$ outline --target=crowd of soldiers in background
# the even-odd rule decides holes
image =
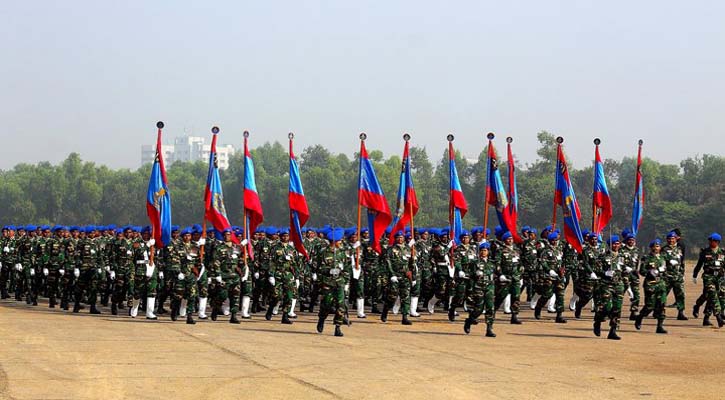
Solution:
[[[502,308],[512,324],[518,324],[523,293],[537,320],[542,318],[542,310],[555,314],[554,323],[565,323],[565,290],[573,284],[573,296],[568,306],[578,320],[590,300],[594,314],[593,333],[600,337],[602,323],[609,322],[609,339],[617,340],[625,293],[629,299],[630,318],[638,331],[644,319],[652,312],[657,321],[656,333],[665,334],[665,305],[669,292],[674,292],[677,320],[685,320],[685,250],[678,230],[669,231],[663,244],[658,238],[649,243],[648,251],[641,251],[634,236],[626,231],[603,242],[601,237],[586,232],[584,250],[580,255],[552,228],[522,228],[523,243],[516,244],[511,234],[498,227],[491,238],[489,230],[478,227],[460,234],[458,246],[451,240],[449,229],[423,228],[395,233],[393,244],[383,235],[380,254],[373,249],[367,228],[357,233],[356,228],[305,229],[303,243],[309,258],[297,253],[286,228],[259,227],[248,244],[241,228],[234,227],[221,232],[210,229],[205,236],[201,226],[173,227],[171,245],[161,248],[156,247],[149,227],[123,226],[3,226],[0,244],[0,287],[2,297],[37,305],[39,296],[48,297],[48,307],[78,312],[88,306],[91,314],[100,314],[99,303],[115,315],[122,311],[135,319],[142,310],[148,320],[167,313],[172,320],[185,319],[187,324],[195,324],[193,313],[200,319],[228,317],[235,325],[257,313],[270,320],[280,313],[282,324],[292,324],[297,310],[313,313],[319,302],[317,331],[322,334],[327,316],[332,315],[336,336],[343,336],[341,326],[350,324],[349,310],[354,310],[357,318],[366,318],[366,307],[386,323],[390,314],[400,314],[403,325],[412,325],[411,318],[443,309],[454,322],[460,310],[468,313],[462,325],[466,334],[483,319],[488,337],[496,337],[493,328],[497,310]],[[691,275],[695,281],[702,270],[703,293],[696,301],[692,314],[697,318],[704,304],[703,325],[711,325],[710,317],[714,315],[720,328],[723,324],[725,254],[720,247],[721,235],[711,234]]]

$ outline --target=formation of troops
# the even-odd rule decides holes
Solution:
[[[395,232],[392,243],[383,235],[380,253],[372,248],[369,231],[337,228],[305,229],[303,243],[309,258],[297,253],[286,228],[260,227],[248,243],[241,228],[204,232],[201,226],[173,227],[171,245],[161,248],[156,247],[149,227],[125,226],[26,226],[3,226],[0,242],[0,291],[3,299],[12,298],[37,306],[40,295],[48,298],[48,307],[100,315],[99,305],[110,308],[111,315],[126,314],[136,319],[141,311],[151,321],[163,315],[195,324],[195,318],[216,320],[222,316],[235,325],[255,314],[270,320],[279,316],[282,324],[292,324],[297,312],[318,312],[317,332],[323,333],[326,319],[331,316],[335,336],[343,336],[341,327],[351,323],[351,312],[358,318],[366,318],[366,306],[385,323],[391,314],[400,314],[403,326],[422,313],[446,312],[450,322],[461,318],[466,335],[480,320],[486,324],[485,336],[493,337],[497,311],[503,309],[511,324],[522,324],[519,315],[524,298],[538,320],[544,312],[554,314],[554,323],[566,323],[565,291],[572,284],[574,294],[567,306],[578,320],[590,301],[594,311],[593,334],[600,336],[603,322],[609,326],[608,339],[617,340],[626,293],[629,300],[630,319],[638,330],[650,313],[657,321],[656,333],[667,334],[664,326],[667,297],[673,291],[678,320],[685,320],[685,249],[677,229],[668,233],[664,242],[654,239],[643,252],[633,235],[626,231],[606,239],[585,232],[584,251],[579,255],[554,228],[522,228],[523,243],[516,244],[511,234],[498,227],[493,233],[480,227],[461,232],[457,246],[446,229],[424,228]],[[702,308],[703,325],[712,325],[711,316],[722,328],[725,297],[725,253],[720,246],[721,235],[710,234],[691,275],[695,283],[700,276],[704,287],[691,313],[698,319]]]

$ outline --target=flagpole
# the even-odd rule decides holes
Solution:
[[[415,238],[414,229],[414,215],[412,201],[408,201],[410,210],[410,219],[411,237],[414,241]],[[406,143],[406,146],[408,146],[408,143],[411,137],[409,133],[404,133],[403,138]],[[415,255],[415,248],[413,245],[411,248],[411,259],[414,259]],[[409,198],[408,197],[408,192],[407,183],[406,181],[405,194],[405,199]],[[408,151],[408,165],[410,164],[409,160],[410,158],[410,154]],[[411,174],[410,169],[406,173]]]
[[[243,213],[243,232],[244,230],[243,240],[247,240],[248,245],[250,241],[248,231],[248,225],[246,213],[246,205],[244,201],[244,191],[247,185],[246,178],[247,173],[246,168],[246,163],[242,162],[245,167],[243,178],[243,186],[242,201],[243,205],[242,209]],[[247,149],[248,143],[249,132],[245,130],[243,133],[244,141],[244,158],[246,158]],[[245,274],[248,267],[248,248],[245,244],[243,253],[245,269]]]
[[[597,233],[598,223],[597,207],[595,199],[595,193],[593,189],[592,199],[592,229],[591,227],[592,232]],[[593,165],[594,166],[593,171],[593,188],[596,186],[596,155],[598,152],[598,147],[601,142],[599,138],[594,138],[595,150],[595,159]]]
[[[454,207],[453,202],[451,197],[450,188],[449,189],[449,230],[451,234],[455,234],[454,231]],[[447,139],[449,143],[449,147],[448,151],[449,155],[449,181],[450,181],[452,170],[451,172],[450,160],[455,158],[453,151],[453,147],[452,143],[454,139],[454,135],[452,134],[447,135]],[[449,187],[451,186],[451,182],[449,182]]]
[[[554,194],[553,209],[552,226],[552,230],[556,228],[557,217],[556,196],[556,191],[558,187],[558,171],[555,171],[555,187]],[[556,157],[555,168],[558,168],[558,156],[561,149],[562,144],[564,140],[563,137],[560,136],[556,138],[557,146],[557,153]]]
[[[492,131],[487,134],[488,146],[486,154],[486,161],[487,159],[486,168],[486,183],[484,205],[484,222],[483,231],[486,241],[488,241],[488,237],[486,235],[486,230],[488,226],[488,209],[489,207],[488,200],[490,193],[489,183],[490,167],[490,163],[491,161],[489,156],[491,149],[492,141],[495,137],[495,135]]]
[[[205,208],[204,213],[204,215],[202,225],[202,238],[205,239],[207,238],[206,219],[206,203],[204,207]],[[203,246],[200,246],[200,260],[203,265],[204,259],[204,257],[205,245],[201,245]],[[217,126],[212,126],[211,131],[214,135],[218,134],[220,130]]]
[[[158,157],[161,151],[159,147],[161,142],[162,130],[164,127],[163,121],[158,121],[156,125],[158,129],[157,134],[157,144],[156,153]],[[149,260],[150,265],[154,265],[155,253],[155,243],[154,246],[150,246],[149,253],[150,251]],[[151,237],[155,239],[155,228],[154,224],[151,224]]]
[[[357,240],[361,242],[360,232],[361,230],[361,198],[360,189],[358,184],[358,190],[357,213],[357,227],[356,234]],[[362,157],[363,146],[367,136],[366,133],[363,132],[359,134],[360,143],[359,164],[359,169],[358,182],[359,182],[361,177],[362,163],[363,162]],[[355,269],[359,271],[360,257],[360,248],[359,245],[356,249],[356,256]],[[374,241],[374,234],[373,239]]]

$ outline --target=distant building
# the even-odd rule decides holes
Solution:
[[[205,138],[193,136],[176,137],[173,145],[162,145],[162,150],[164,157],[165,164],[170,165],[177,161],[188,162],[203,161],[208,163],[211,148],[211,144],[206,144]],[[235,154],[236,148],[231,145],[223,145],[217,144],[217,156],[218,164],[220,169],[227,169],[231,156]],[[141,158],[142,164],[153,163],[155,155],[155,145],[142,145],[141,154]]]

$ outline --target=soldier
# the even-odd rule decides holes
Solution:
[[[85,291],[87,296],[91,314],[102,314],[96,307],[98,279],[102,270],[100,266],[101,256],[93,237],[95,229],[90,226],[85,228],[83,237],[79,239],[76,245],[77,254],[75,263],[74,274],[77,278],[75,288],[74,305],[73,312],[77,314],[80,310],[80,304]]]
[[[429,314],[433,314],[437,303],[440,299],[446,299],[446,310],[452,299],[452,293],[454,281],[455,268],[450,259],[449,252],[454,243],[448,238],[449,232],[447,228],[440,231],[438,236],[438,240],[434,240],[431,250],[431,261],[433,265],[433,269],[435,284],[435,290],[433,295],[429,300],[427,306]]]
[[[180,233],[180,227],[176,226],[171,226],[171,241],[160,250],[160,258],[163,259],[159,267],[160,285],[158,306],[157,315],[161,315],[167,312],[163,306],[167,297],[171,296],[170,311],[170,317],[174,322],[180,314],[182,306],[182,300],[185,299],[184,292],[185,289],[184,282],[178,282],[181,273],[182,262],[186,257],[186,249]],[[190,230],[188,233],[190,242],[191,236]],[[185,304],[191,306],[193,311],[193,304]],[[163,287],[161,285],[163,280]]]
[[[467,231],[463,230],[459,237],[461,244],[454,249],[453,253],[455,269],[454,278],[454,296],[448,310],[448,317],[449,321],[454,321],[456,314],[456,308],[465,306],[465,301],[467,297],[467,288],[469,284],[469,279],[468,272],[470,269],[470,264],[475,264],[477,261],[477,251],[476,246],[470,243],[471,237]]]
[[[49,270],[47,281],[47,289],[49,301],[49,308],[55,308],[56,302],[56,297],[61,297],[61,280],[65,273],[65,249],[59,237],[51,236],[50,226],[45,225],[40,228],[45,241],[45,245],[41,263]]]
[[[111,311],[112,315],[117,315],[119,308],[125,307],[125,303],[131,301],[129,296],[132,274],[134,268],[132,256],[133,254],[131,243],[132,227],[126,226],[118,230],[116,237],[112,243],[111,272],[110,270],[109,277],[113,283],[113,290],[111,298]]]
[[[655,239],[650,244],[650,253],[642,258],[640,264],[640,273],[644,278],[644,282],[643,286],[645,297],[645,305],[639,314],[635,322],[635,329],[640,330],[643,319],[650,313],[654,311],[654,315],[658,322],[657,325],[656,333],[663,334],[667,333],[663,326],[665,318],[666,286],[663,276],[666,271],[666,261],[661,253],[661,240]]]
[[[555,231],[548,234],[546,247],[541,251],[538,275],[535,279],[537,280],[540,294],[535,309],[535,318],[540,319],[542,309],[553,295],[555,297],[556,323],[567,323],[562,315],[564,307],[564,295],[566,287],[566,281],[565,268],[563,262],[563,252],[559,244],[559,233]]]
[[[10,278],[12,274],[12,263],[10,260],[10,230],[8,225],[2,227],[2,238],[0,238],[0,298],[6,299],[11,297],[8,292],[10,282]]]
[[[417,283],[412,287],[411,294],[411,303],[410,316],[419,318],[418,307],[420,297],[426,300],[433,295],[434,286],[431,262],[431,246],[429,238],[429,232],[428,228],[423,228],[419,230],[420,236],[415,239],[415,253],[416,257],[417,273],[414,280]]]
[[[79,230],[70,231],[61,226],[54,226],[51,231],[53,235],[61,241],[63,248],[63,253],[65,254],[63,270],[65,274],[61,274],[60,283],[60,291],[61,303],[60,305],[63,310],[68,310],[70,302],[74,293],[75,275],[75,261],[77,257],[76,250],[76,245],[79,235]]]
[[[490,242],[483,242],[478,245],[479,251],[477,262],[467,264],[469,268],[467,274],[469,276],[470,288],[468,300],[470,304],[469,309],[469,315],[464,324],[464,332],[469,335],[471,326],[476,320],[485,310],[487,328],[486,333],[486,337],[496,337],[493,328],[496,308],[494,307],[495,295],[495,282],[497,278],[497,267],[492,259],[489,258]]]
[[[408,317],[410,312],[410,290],[412,279],[412,267],[415,261],[411,258],[412,256],[410,247],[405,242],[405,237],[403,231],[398,231],[395,235],[395,244],[388,249],[387,259],[388,273],[388,285],[386,293],[386,300],[381,315],[381,321],[387,322],[388,312],[395,302],[396,298],[400,297],[401,304],[402,320],[402,325],[413,325]]]
[[[592,233],[587,235],[587,242],[584,247],[582,253],[582,261],[577,272],[577,280],[575,281],[574,292],[578,298],[575,308],[575,318],[580,320],[582,310],[589,302],[593,300],[598,277],[595,272],[596,263],[603,252],[598,243],[598,236]]]
[[[268,281],[272,290],[270,303],[268,305],[265,317],[267,320],[271,320],[274,306],[278,303],[281,303],[282,313],[282,324],[292,324],[289,318],[289,312],[291,308],[292,300],[297,297],[297,291],[295,279],[297,256],[297,252],[293,246],[289,241],[289,230],[286,227],[278,232],[280,241],[272,247]]]
[[[268,286],[269,272],[269,265],[270,261],[272,244],[270,239],[272,231],[276,232],[276,228],[272,227],[267,227],[265,232],[261,233],[254,247],[255,255],[254,292],[252,298],[252,312],[255,313],[267,310],[263,305],[269,294]]]
[[[506,232],[501,235],[502,245],[498,245],[496,263],[498,267],[498,277],[495,306],[497,310],[509,294],[511,297],[511,324],[523,324],[518,318],[521,287],[521,280],[522,268],[519,249],[513,244],[513,238],[510,232]]]
[[[233,324],[239,324],[240,320],[237,318],[238,306],[238,301],[240,294],[240,258],[242,255],[242,248],[232,241],[232,231],[229,227],[221,231],[223,238],[223,242],[215,245],[211,264],[210,265],[209,274],[211,278],[210,293],[212,300],[212,311],[211,320],[216,321],[218,315],[221,311],[222,304],[228,299],[230,310],[230,318],[229,322]]]
[[[203,250],[212,249],[214,240],[213,237],[209,239],[202,237],[203,231],[201,225],[195,224],[191,226],[191,237],[192,243],[196,244],[197,250],[197,255],[198,259],[193,262],[198,265],[199,271],[196,277],[196,281],[198,300],[198,317],[203,320],[208,318],[206,311],[208,302],[210,278],[209,277],[205,265],[206,260],[208,260],[207,253],[202,254],[202,246],[207,247]],[[179,316],[184,316],[184,312],[183,301]],[[210,246],[206,246],[208,242]]]
[[[186,309],[186,324],[196,324],[192,316],[197,295],[197,279],[201,272],[200,247],[196,243],[192,242],[192,228],[185,228],[181,233],[180,257],[180,265],[179,272],[176,277],[171,307],[171,318],[175,321],[180,312],[180,308],[185,301]],[[178,250],[174,245],[174,251]]]
[[[622,280],[623,268],[625,264],[625,255],[620,252],[621,244],[619,237],[613,234],[608,241],[609,248],[599,259],[595,266],[595,272],[600,281],[597,287],[597,296],[598,300],[593,327],[593,331],[596,336],[600,336],[601,332],[601,325],[608,317],[610,321],[610,329],[607,339],[614,340],[619,340],[621,339],[616,332],[619,326],[624,290],[624,286]]]
[[[132,269],[130,290],[132,295],[132,306],[129,310],[129,314],[133,319],[137,316],[141,301],[144,297],[146,301],[146,319],[153,320],[158,319],[154,313],[155,300],[157,288],[157,271],[154,264],[151,263],[150,256],[151,247],[155,245],[155,241],[151,236],[151,230],[148,225],[142,229],[138,229],[141,234],[141,238],[136,238],[132,243],[133,260],[135,268]]]
[[[334,229],[329,232],[327,236],[330,244],[322,248],[316,255],[317,260],[315,264],[317,268],[315,272],[319,280],[320,288],[320,293],[322,297],[320,309],[318,315],[317,333],[322,333],[324,326],[325,320],[330,313],[334,313],[333,323],[335,326],[335,336],[342,337],[341,325],[343,324],[344,316],[345,287],[348,280],[346,276],[351,267],[349,258],[341,248],[341,243],[344,233],[343,229]]]
[[[17,229],[18,237],[16,241],[16,251],[17,257],[16,262],[19,267],[16,272],[16,280],[18,284],[15,291],[20,291],[20,296],[25,295],[26,299],[26,304],[31,304],[37,306],[37,287],[35,283],[36,269],[35,271],[34,241],[27,232],[26,227],[20,226]]]
[[[714,313],[718,323],[718,327],[722,327],[724,322],[722,317],[723,305],[723,298],[722,293],[725,292],[725,280],[723,277],[725,269],[725,253],[720,246],[722,238],[720,234],[713,233],[708,237],[709,247],[702,248],[699,256],[697,265],[693,271],[693,282],[697,285],[697,277],[701,268],[703,271],[702,279],[703,285],[703,289],[707,303],[703,323],[704,327],[710,325],[709,320],[710,313]]]
[[[385,291],[388,285],[387,260],[387,252],[389,245],[389,235],[392,229],[387,227],[385,233],[380,239],[381,252],[373,270],[371,279],[372,283],[371,298],[371,313],[379,315],[380,311],[376,305],[380,302],[384,303]]]
[[[688,320],[684,313],[685,303],[684,274],[684,266],[683,262],[684,258],[681,248],[678,244],[677,239],[677,235],[674,231],[670,231],[667,235],[667,244],[662,248],[662,252],[667,262],[667,270],[664,275],[666,287],[666,296],[672,290],[675,296],[676,305],[678,312],[677,320]]]
[[[629,320],[635,321],[639,310],[640,298],[640,284],[639,269],[640,257],[639,250],[636,245],[636,238],[630,232],[625,230],[622,234],[624,238],[625,242],[620,251],[623,257],[624,265],[623,282],[625,289],[630,294],[630,313]]]

